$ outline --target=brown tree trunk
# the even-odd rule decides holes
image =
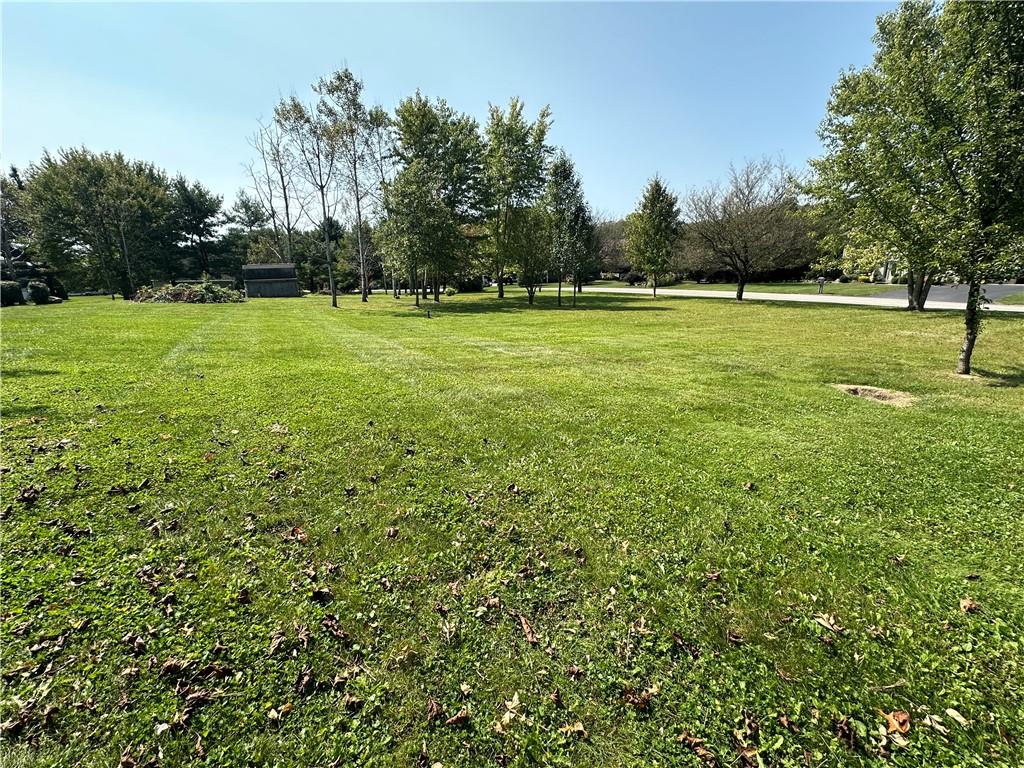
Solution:
[[[656,298],[657,285],[657,281],[656,276],[652,276],[652,282],[653,292],[652,297]]]
[[[925,304],[931,284],[931,274],[924,270],[918,271],[910,270],[908,273],[908,309],[912,311],[923,311],[925,308]]]
[[[562,307],[562,301],[561,297],[562,291],[562,278],[560,274],[559,279],[557,295],[557,306]]]
[[[499,270],[497,274],[498,292],[498,299],[504,298],[504,278],[503,271]]]
[[[439,275],[436,270],[434,274],[433,285],[433,299],[435,303],[440,303],[440,280]]]
[[[536,290],[536,286],[529,285],[531,286],[527,286],[528,300],[528,305],[533,305],[534,301],[534,295]]]
[[[737,283],[736,298],[737,301],[742,301],[745,287],[746,283],[746,279],[740,278]]]
[[[981,284],[977,279],[972,279],[969,286],[965,315],[965,331],[964,340],[958,358],[956,370],[958,374],[967,375],[971,373],[971,359],[981,324]]]
[[[410,270],[410,286],[415,297],[415,306],[420,307],[420,295],[419,288],[417,284],[418,276],[418,270],[414,268]]]

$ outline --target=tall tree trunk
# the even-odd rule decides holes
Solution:
[[[561,296],[562,292],[562,277],[559,273],[559,278],[557,296],[557,306],[562,307],[562,300]]]
[[[327,266],[332,308],[337,308],[337,295],[336,284],[334,279],[332,261],[328,233],[328,217],[326,205],[326,194],[325,189],[321,188],[320,191],[322,210],[322,216],[323,240],[325,259]]]
[[[439,274],[436,269],[434,273],[433,288],[433,299],[435,303],[440,303],[440,279]]]
[[[420,307],[420,297],[419,288],[417,283],[419,274],[419,270],[414,267],[410,271],[410,286],[415,296],[415,306]]]
[[[577,296],[578,288],[575,277],[574,278],[573,286],[572,301],[572,307],[576,307],[576,300]]]
[[[911,269],[908,273],[908,309],[912,311],[923,311],[925,308],[925,304],[931,285],[932,276],[927,270],[915,270]]]
[[[361,302],[368,302],[368,277],[366,271],[366,262],[362,234],[362,227],[361,206],[359,185],[357,168],[355,158],[352,162],[357,225],[357,244],[360,274]]]
[[[736,301],[742,301],[746,283],[746,279],[742,277],[738,279],[736,294]]]
[[[500,267],[497,272],[498,294],[498,299],[504,298],[504,278],[503,271]]]
[[[533,305],[534,301],[534,297],[536,289],[536,286],[532,285],[527,286],[528,300],[528,305]]]
[[[656,297],[657,285],[657,280],[656,275],[652,275],[652,283],[653,291],[652,295],[655,299]]]
[[[125,300],[134,296],[135,288],[128,250],[123,226],[118,226],[122,247],[122,252],[125,264],[127,276],[127,286],[128,292],[126,293],[122,290]]]
[[[958,374],[966,375],[971,373],[971,359],[981,324],[981,284],[977,278],[973,278],[969,284],[969,288],[965,313],[965,337],[958,358],[956,370]]]

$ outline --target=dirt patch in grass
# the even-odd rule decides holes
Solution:
[[[865,385],[833,384],[834,387],[850,395],[880,402],[898,407],[906,407],[914,403],[915,398],[909,393]]]

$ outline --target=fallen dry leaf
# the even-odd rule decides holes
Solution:
[[[896,733],[905,734],[909,732],[910,728],[910,715],[905,711],[901,710],[897,710],[887,713],[880,710],[878,712],[886,719],[887,733]]]
[[[565,725],[559,728],[559,732],[565,735],[583,739],[588,738],[588,733],[581,721],[578,720],[573,723]]]
[[[835,633],[841,633],[845,631],[845,628],[838,624],[834,615],[822,613],[814,614],[814,621],[823,627]]]
[[[519,617],[523,633],[527,642],[535,646],[539,641],[537,636],[530,623],[524,615],[520,614]]]
[[[959,606],[962,612],[966,614],[975,613],[980,611],[981,606],[970,597],[964,597],[959,600]]]
[[[470,716],[467,710],[464,708],[459,710],[456,714],[446,720],[444,725],[452,727],[461,727],[467,725],[470,720]]]

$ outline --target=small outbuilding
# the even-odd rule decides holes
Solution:
[[[243,276],[247,298],[297,297],[301,295],[298,284],[296,269],[294,263],[270,263],[268,264],[252,264],[243,266]]]

